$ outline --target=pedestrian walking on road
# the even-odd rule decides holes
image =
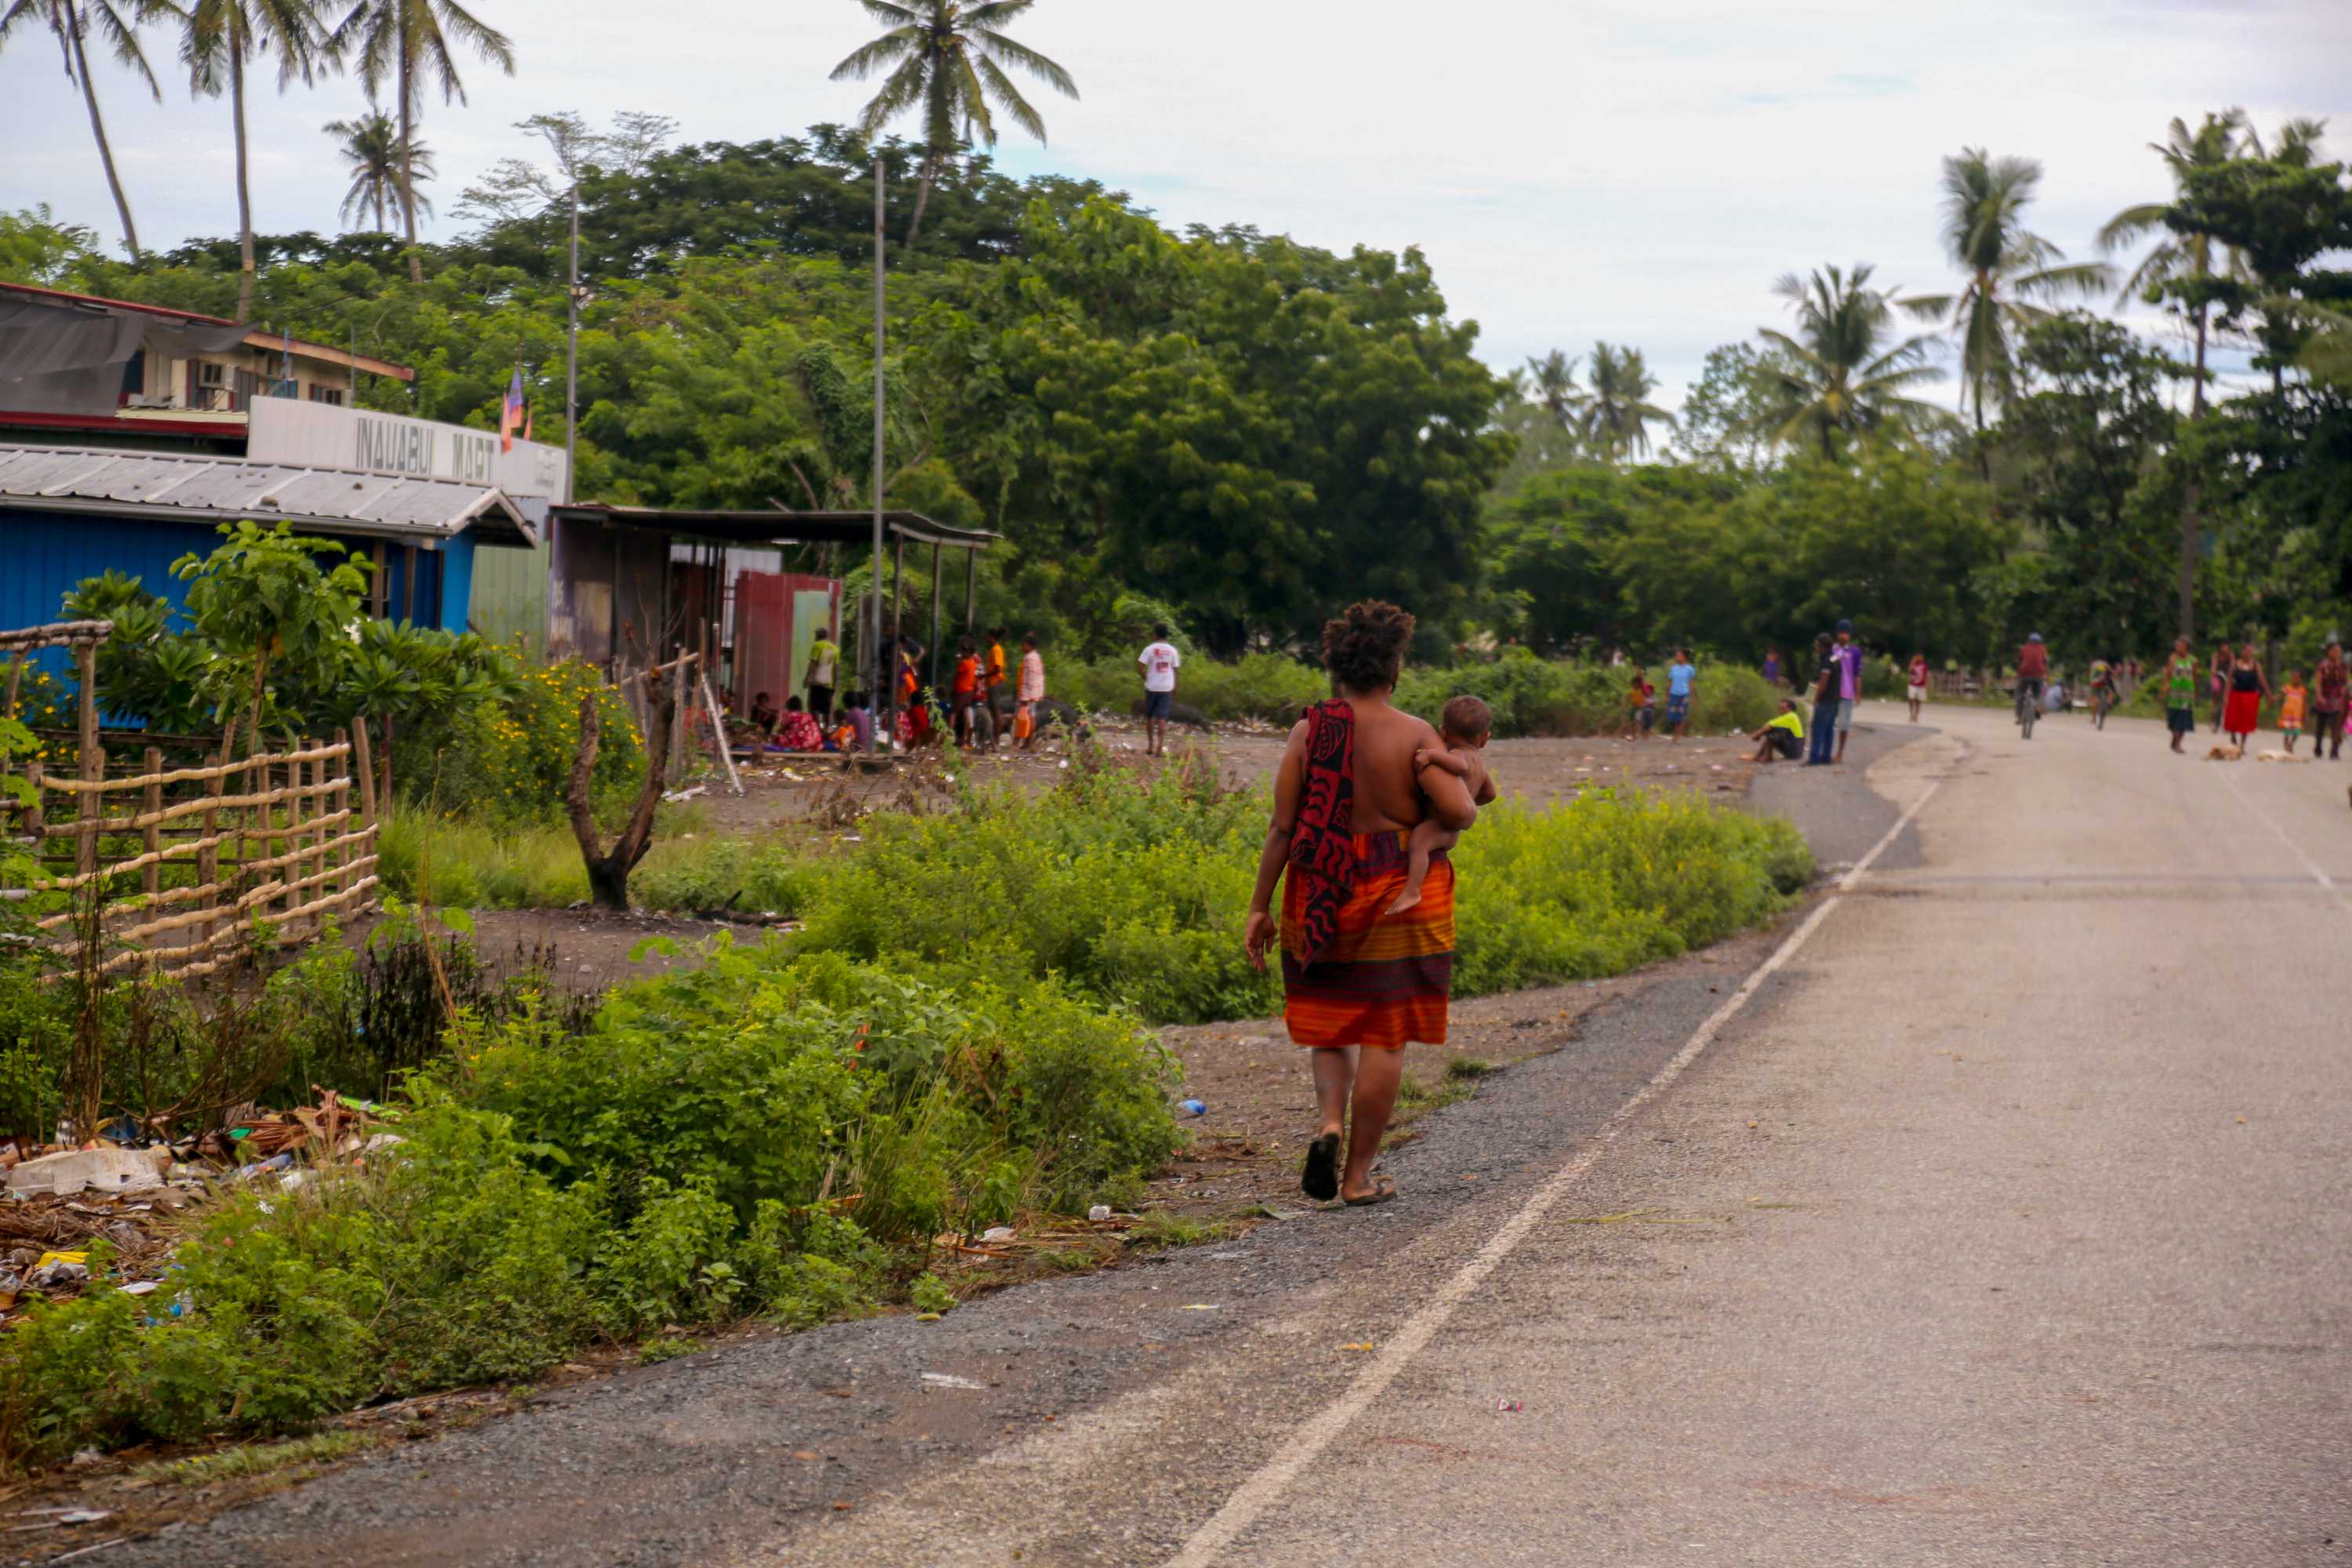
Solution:
[[[2347,698],[2352,696],[2352,668],[2348,668],[2341,642],[2331,638],[2313,676],[2314,755],[2316,760],[2324,750],[2329,761],[2339,759],[2347,717]]]
[[[1910,722],[1916,723],[1919,720],[1923,704],[1927,695],[1930,669],[1924,651],[1915,651],[1906,671],[1906,697]]]
[[[2289,669],[2281,691],[2278,721],[2286,753],[2293,755],[2305,724],[2308,693],[2300,669]]]
[[[1367,1206],[1394,1198],[1395,1185],[1371,1172],[1400,1089],[1407,1042],[1442,1045],[1446,1041],[1454,933],[1454,875],[1450,855],[1436,853],[1418,902],[1392,916],[1386,912],[1406,883],[1411,829],[1427,816],[1455,832],[1467,831],[1478,814],[1462,778],[1441,766],[1416,767],[1416,754],[1439,743],[1430,724],[1391,705],[1414,617],[1391,604],[1356,603],[1323,630],[1324,661],[1338,696],[1311,707],[1291,732],[1275,775],[1273,807],[1244,929],[1245,956],[1260,970],[1278,932],[1287,1028],[1293,1042],[1309,1048],[1319,1117],[1300,1184],[1310,1197]],[[1283,885],[1280,922],[1270,912],[1277,882]]]
[[[1695,687],[1695,668],[1688,647],[1676,648],[1668,670],[1668,689],[1664,717],[1664,723],[1670,741],[1678,742],[1686,730]]]
[[[2196,721],[2195,702],[2200,666],[2191,654],[2188,637],[2176,637],[2172,653],[2163,668],[2168,730],[2170,735],[2170,750],[2177,753],[2184,753],[2184,738],[2194,731]]]
[[[2222,727],[2231,682],[2231,656],[2226,642],[2215,647],[2210,663],[2210,689],[2213,709],[2212,730],[2219,733]]]
[[[2224,729],[2242,758],[2243,749],[2259,728],[2261,710],[2268,696],[2267,677],[2257,661],[2254,647],[2251,642],[2243,644],[2229,669],[2229,694],[2225,707]]]

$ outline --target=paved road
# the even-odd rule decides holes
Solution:
[[[2154,725],[2052,721],[2024,744],[1997,711],[1937,710],[1941,731],[1891,748],[1903,726],[1857,745],[1858,767],[1780,775],[1765,796],[1867,865],[1780,931],[1677,966],[1555,1055],[1517,1068],[1389,1161],[1407,1195],[1388,1209],[1284,1221],[1232,1246],[995,1297],[932,1324],[859,1323],[687,1361],[545,1401],[543,1411],[412,1448],[114,1560],[378,1563],[990,1563],[2256,1564],[2351,1563],[2352,1186],[2341,1108],[2352,1096],[2352,770],[2173,759]]]

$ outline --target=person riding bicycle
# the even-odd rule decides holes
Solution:
[[[2038,706],[2042,700],[2049,668],[2047,648],[2040,633],[2034,632],[2020,649],[2016,662],[2017,683],[2016,693],[2018,710],[2022,713],[2029,700]]]
[[[2113,661],[2104,658],[2093,658],[2088,672],[2089,688],[2095,714],[2102,716],[2116,705],[2119,700],[2116,681],[2116,670]]]

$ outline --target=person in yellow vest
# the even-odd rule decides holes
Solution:
[[[807,692],[807,710],[821,725],[829,721],[833,709],[840,649],[827,631],[820,629],[808,650],[807,674],[804,682]]]

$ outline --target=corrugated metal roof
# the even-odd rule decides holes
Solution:
[[[472,527],[481,543],[536,545],[539,531],[515,502],[496,488],[437,478],[392,477],[345,469],[300,467],[221,457],[101,449],[0,446],[0,507],[183,520],[284,520],[321,531],[402,538],[450,538]]]

